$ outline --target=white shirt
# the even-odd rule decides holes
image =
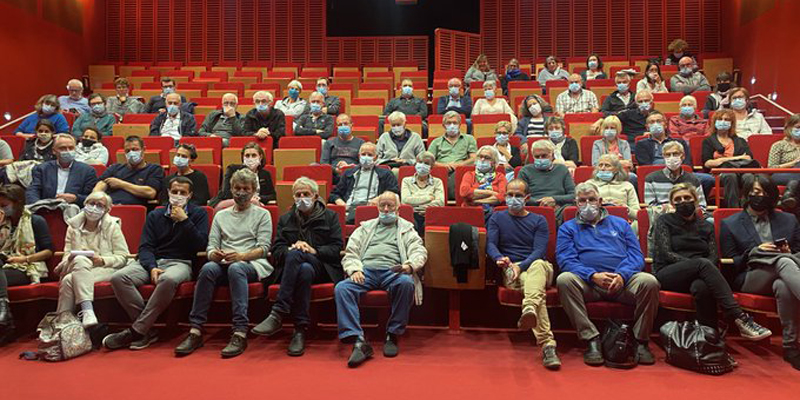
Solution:
[[[182,139],[179,131],[180,123],[180,111],[174,118],[168,115],[164,123],[161,128],[161,136],[169,136],[176,140]]]
[[[58,164],[57,179],[57,185],[56,194],[62,194],[65,192],[65,188],[68,180],[72,164],[66,168],[62,168],[60,164]]]

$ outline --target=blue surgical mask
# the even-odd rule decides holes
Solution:
[[[375,159],[371,156],[360,156],[359,159],[360,164],[362,168],[370,168],[374,165]]]
[[[477,172],[478,171],[482,173],[487,173],[491,171],[492,170],[492,166],[490,161],[484,160],[478,160],[475,165],[476,165]]]
[[[598,66],[598,62],[593,60],[590,60],[588,63],[588,67],[591,69],[596,69]]]
[[[629,85],[625,83],[618,83],[617,86],[617,91],[620,93],[624,93],[628,92],[629,88]]]
[[[649,126],[649,132],[653,135],[657,137],[661,137],[664,133],[665,132],[663,124],[659,123],[655,122],[657,123],[651,123]]]
[[[289,88],[288,92],[289,96],[290,97],[294,100],[296,100],[299,96],[300,91],[296,88]]]
[[[179,110],[179,107],[176,105],[168,105],[167,107],[167,111],[169,114],[174,116],[174,115],[178,114]]]
[[[454,97],[459,95],[460,94],[460,90],[459,87],[452,86],[454,87],[449,87],[449,94]]]
[[[446,125],[445,126],[446,130],[446,134],[449,136],[457,136],[459,133],[459,125],[455,124],[448,124]]]
[[[596,176],[599,180],[601,180],[605,182],[609,182],[613,179],[614,175],[614,172],[610,171],[597,171]]]
[[[743,110],[746,106],[746,100],[743,98],[736,98],[731,100],[731,107],[735,110]]]
[[[164,87],[163,90],[163,94],[170,94],[175,92],[175,88],[173,87]]]
[[[401,90],[403,96],[411,96],[413,93],[413,87],[409,86],[403,86]]]
[[[501,145],[504,145],[508,143],[509,141],[509,135],[507,134],[497,134],[496,137],[496,142]]]
[[[188,166],[189,164],[189,159],[187,158],[176,155],[173,159],[173,164],[178,168],[184,168]]]
[[[256,107],[255,107],[258,112],[263,112],[261,113],[268,111],[269,107],[269,105],[267,104],[257,104]]]
[[[610,140],[614,139],[616,137],[617,133],[615,129],[606,129],[603,131],[603,135],[605,139]]]
[[[426,176],[430,174],[431,168],[431,166],[425,163],[419,162],[418,161],[415,165],[415,169],[417,174],[422,176]]]
[[[582,220],[589,222],[594,222],[599,215],[600,211],[599,206],[594,204],[586,204],[579,207],[579,214]]]
[[[548,158],[544,158],[546,159],[534,159],[534,168],[538,170],[543,171],[547,170],[551,167],[552,163],[552,161]]]
[[[564,134],[562,130],[550,130],[548,133],[550,139],[554,142],[559,142],[564,138]]]
[[[397,220],[397,216],[396,212],[379,212],[379,214],[378,218],[380,223],[384,225],[389,225],[394,224]]]
[[[644,112],[646,112],[650,110],[651,106],[651,102],[647,101],[642,101],[644,102],[637,102],[637,105],[640,110]]]
[[[795,139],[800,139],[800,127],[794,127],[793,129],[792,127],[791,136]]]
[[[721,120],[717,120],[715,123],[715,128],[719,131],[727,131],[731,129],[731,122],[729,121]]]
[[[126,159],[130,164],[135,165],[139,164],[142,160],[142,151],[130,151],[126,153],[125,152]]]
[[[302,197],[304,198],[299,198],[295,199],[295,204],[297,209],[301,211],[306,211],[310,210],[313,206],[314,202],[314,199],[310,197]]]
[[[680,75],[682,75],[684,77],[690,77],[693,73],[693,69],[691,68],[681,68],[680,71]]]
[[[105,105],[103,104],[96,104],[92,106],[92,109],[93,113],[98,114],[103,114],[105,111]]]
[[[492,89],[488,89],[484,91],[485,98],[489,100],[493,99],[495,96],[495,91]]]
[[[695,113],[695,107],[691,106],[681,106],[680,109],[680,114],[683,116],[689,117],[694,115]]]
[[[313,113],[317,113],[321,112],[322,108],[321,104],[317,103],[311,103],[309,106],[310,111]]]
[[[568,88],[570,92],[576,93],[581,90],[581,86],[579,83],[573,82],[569,84]]]
[[[507,196],[506,199],[506,203],[510,209],[514,211],[518,211],[524,208],[525,204],[525,198],[523,197],[511,197]]]
[[[341,125],[339,126],[338,127],[338,135],[342,137],[348,137],[351,133],[352,131],[350,126],[346,125]]]
[[[326,86],[317,86],[317,91],[325,96],[326,96],[328,92],[328,87]]]
[[[47,104],[45,104],[41,106],[42,113],[47,114],[51,114],[55,111],[55,107],[51,105]]]
[[[65,164],[68,164],[73,162],[75,158],[75,151],[73,150],[71,151],[62,151],[59,153],[59,157],[58,157],[61,162]]]

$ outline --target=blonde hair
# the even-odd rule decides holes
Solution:
[[[680,183],[675,185],[670,189],[668,197],[671,205],[673,202],[673,196],[678,192],[683,191],[687,191],[691,194],[693,198],[695,203],[697,203],[699,199],[697,193],[697,189],[690,183]]]
[[[513,133],[513,129],[511,124],[510,121],[503,120],[499,121],[498,121],[494,129],[496,133],[499,128],[504,127],[508,129],[508,133],[511,134]]]
[[[622,124],[619,118],[615,115],[611,115],[603,119],[601,126],[601,130],[606,129],[604,128],[611,127],[616,128],[618,136],[622,134]]]
[[[688,101],[692,103],[695,108],[697,107],[697,100],[694,96],[690,95],[687,95],[682,98],[681,99],[679,104],[683,104],[686,101]]]

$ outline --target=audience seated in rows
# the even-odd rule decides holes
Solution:
[[[309,96],[308,103],[308,112],[303,114],[295,121],[294,134],[298,136],[318,136],[324,139],[328,139],[333,133],[334,117],[328,114],[323,111],[325,98],[320,92],[314,92]]]
[[[214,110],[209,113],[204,120],[198,132],[199,136],[218,137],[222,138],[224,147],[227,147],[230,138],[236,136],[244,136],[244,116],[237,111],[238,101],[238,96],[232,93],[227,93],[222,96],[222,110]]]
[[[150,125],[150,136],[155,136],[170,137],[176,142],[185,136],[197,136],[196,120],[193,114],[191,114],[181,109],[182,100],[181,96],[176,93],[171,93],[166,95],[164,99],[166,103],[166,112],[158,113]]]
[[[41,200],[58,199],[82,207],[87,196],[92,193],[98,181],[95,169],[84,163],[75,160],[76,139],[70,135],[64,134],[58,134],[54,140],[52,150],[55,156],[54,160],[44,162],[35,166],[32,171],[32,180],[26,191],[26,204],[32,204]]]
[[[661,73],[660,65],[652,61],[649,61],[644,71],[644,77],[640,79],[636,86],[636,92],[647,90],[653,93],[667,93],[668,91],[665,85],[665,82]]]
[[[164,175],[163,169],[160,165],[146,163],[144,156],[145,148],[143,140],[136,136],[130,136],[125,140],[124,147],[126,162],[113,164],[100,176],[94,190],[107,192],[111,197],[114,204],[141,205],[146,205],[148,201],[156,199],[158,191],[161,187]]]
[[[443,116],[442,123],[445,128],[445,135],[437,138],[430,142],[428,149],[433,155],[436,161],[435,166],[446,167],[448,171],[448,200],[454,200],[456,187],[455,176],[455,169],[459,166],[469,166],[474,164],[477,150],[477,143],[475,138],[471,135],[461,133],[461,115],[453,111],[449,111]]]
[[[473,107],[472,116],[481,115],[508,114],[512,125],[516,126],[518,122],[517,118],[513,110],[505,99],[496,97],[497,90],[496,81],[491,80],[483,82],[484,95],[485,97],[477,100]]]
[[[191,167],[198,156],[194,144],[182,143],[177,146],[173,160],[173,164],[176,168],[175,172],[168,176],[162,181],[164,183],[159,192],[159,203],[163,205],[169,204],[170,196],[170,185],[175,177],[184,177],[188,179],[192,182],[192,196],[186,201],[198,206],[204,206],[208,205],[210,198],[210,193],[208,181],[208,177],[202,172]]]
[[[436,165],[436,160],[433,154],[427,151],[417,154],[414,175],[403,178],[400,186],[402,203],[413,206],[416,230],[421,237],[424,237],[425,215],[427,207],[440,207],[445,206],[446,202],[444,194],[444,184],[441,179],[432,175],[430,170]]]
[[[61,110],[60,106],[55,95],[47,94],[40,97],[37,101],[34,107],[34,113],[24,119],[17,129],[14,135],[29,139],[36,137],[39,121],[46,120],[50,123],[50,128],[53,133],[70,133],[69,125]]]
[[[345,170],[341,175],[337,184],[330,194],[329,202],[346,207],[346,218],[347,224],[353,224],[355,220],[355,211],[358,206],[365,205],[375,205],[379,194],[389,191],[400,194],[396,177],[389,169],[381,168],[376,165],[377,157],[376,145],[371,142],[364,142],[359,149],[359,164]]]
[[[162,90],[161,94],[151,97],[145,107],[144,113],[166,113],[168,105],[166,99],[168,94],[175,94],[177,89],[176,82],[170,77],[165,76],[160,79]],[[179,95],[180,99],[178,105],[187,103],[187,99],[183,95]]]
[[[322,112],[335,117],[340,113],[341,102],[338,96],[330,95],[328,94],[329,86],[328,78],[322,77],[317,79],[316,84],[316,91],[320,93],[324,96],[324,104],[322,108]],[[310,108],[308,104],[303,113],[308,113]]]
[[[489,66],[488,57],[484,54],[480,54],[467,71],[464,78],[464,83],[466,86],[466,90],[470,90],[472,82],[483,82],[491,80],[493,81],[498,80],[498,76],[494,69]]]
[[[273,137],[273,147],[277,149],[279,139],[285,135],[285,116],[282,111],[272,107],[274,98],[273,94],[268,91],[258,91],[253,95],[253,99],[255,107],[245,114],[244,131],[245,135],[250,135],[254,136],[259,140],[263,140],[269,137]]]
[[[130,96],[130,83],[126,78],[122,77],[116,79],[114,83],[116,94],[113,96],[109,96],[106,100],[106,111],[113,114],[120,120],[127,114],[145,113],[145,106],[138,98]]]
[[[91,109],[86,98],[83,95],[84,87],[83,82],[77,79],[72,79],[68,81],[66,88],[69,95],[63,95],[58,97],[58,101],[61,109],[67,112],[78,114],[89,113]]]
[[[87,126],[84,130],[82,135],[75,149],[75,160],[81,162],[91,165],[102,165],[104,166],[108,164],[109,156],[108,150],[102,143],[102,136],[99,132],[99,130],[92,126]]]
[[[111,136],[113,127],[116,122],[116,117],[112,114],[108,113],[105,104],[105,99],[100,93],[93,93],[88,98],[88,103],[91,111],[81,113],[73,123],[71,132],[73,136],[77,138],[82,136],[84,130],[88,127],[96,127],[103,136]]]
[[[232,164],[227,167],[224,175],[222,187],[215,197],[210,200],[208,204],[216,210],[221,210],[230,207],[235,204],[236,198],[230,183],[233,176],[236,172],[246,169],[254,173],[257,177],[256,195],[248,197],[255,205],[264,205],[276,199],[276,194],[271,174],[264,168],[266,165],[266,155],[264,151],[257,142],[249,142],[241,149],[242,164]]]

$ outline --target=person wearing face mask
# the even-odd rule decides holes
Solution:
[[[506,67],[506,73],[500,79],[501,86],[503,93],[503,95],[508,96],[508,83],[512,81],[529,81],[530,77],[524,72],[520,68],[520,64],[518,60],[513,57],[508,63]]]
[[[627,208],[628,220],[633,230],[634,234],[638,234],[638,226],[637,215],[640,208],[640,204],[636,188],[629,181],[628,174],[622,166],[619,157],[613,154],[605,154],[600,157],[589,182],[593,183],[599,190],[599,194],[607,205],[620,206]]]
[[[681,184],[691,185],[696,191],[696,202],[702,211],[706,212],[706,199],[699,180],[695,173],[684,171],[683,167],[686,151],[685,147],[675,140],[664,144],[662,148],[664,159],[665,168],[659,171],[653,172],[645,177],[644,192],[644,202],[647,206],[651,220],[655,220],[654,216],[674,211],[670,202],[669,193],[673,186]]]
[[[652,93],[667,93],[668,91],[665,85],[665,82],[661,74],[660,65],[652,61],[649,61],[645,70],[645,77],[638,82],[636,86],[636,92],[648,90]]]
[[[616,114],[622,126],[622,131],[627,136],[629,144],[632,149],[635,145],[635,139],[639,136],[643,135],[648,129],[646,122],[648,115],[654,110],[653,99],[653,94],[646,90],[635,93],[634,97],[634,104],[630,107]]]
[[[705,169],[722,168],[744,168],[753,167],[757,168],[760,166],[753,156],[747,141],[736,135],[736,120],[733,110],[722,110],[715,113],[711,120],[710,136],[703,140],[702,147],[702,159]],[[724,206],[730,208],[739,208],[740,202],[739,189],[742,183],[743,174],[727,173],[720,175],[720,181],[724,189],[724,197],[720,203]]]
[[[670,81],[670,92],[681,92],[687,95],[691,94],[697,91],[710,91],[711,87],[706,77],[698,71],[695,71],[696,63],[694,59],[684,55],[679,62],[679,73],[674,75],[673,76]]]
[[[320,93],[324,96],[324,105],[322,109],[322,112],[332,116],[335,118],[339,113],[340,111],[341,102],[338,96],[330,95],[328,94],[329,88],[329,83],[328,79],[324,77],[319,77],[316,82],[316,91]],[[309,112],[309,107],[308,104],[304,113]]]
[[[520,106],[519,114],[520,118],[516,126],[515,135],[519,136],[522,144],[526,143],[529,136],[539,137],[548,135],[545,129],[545,125],[551,117],[545,116],[545,113],[550,113],[554,110],[543,98],[537,95],[528,95]]]
[[[770,148],[768,160],[768,168],[800,168],[800,114],[792,114],[786,121],[784,128],[784,139],[775,142]],[[772,175],[772,179],[777,185],[782,186],[790,185],[786,190],[790,194],[784,195],[784,199],[796,196],[797,190],[797,183],[793,184],[789,182],[800,180],[800,173],[778,173]]]
[[[93,309],[94,291],[95,283],[109,281],[114,273],[127,264],[130,251],[121,227],[121,220],[108,214],[112,206],[111,198],[103,192],[94,192],[86,198],[85,205],[82,212],[68,220],[64,246],[64,256],[54,271],[60,276],[57,312],[74,312],[76,306],[80,308],[78,316],[85,328],[96,325],[98,321]]]
[[[400,203],[399,195],[392,192],[384,192],[377,199],[379,217],[362,223],[352,234],[348,240],[342,264],[346,278],[336,285],[335,290],[339,338],[343,342],[355,344],[348,360],[348,367],[355,368],[374,355],[372,348],[366,340],[360,321],[358,304],[362,295],[371,290],[384,290],[388,292],[391,305],[391,313],[389,317],[383,350],[384,357],[395,357],[399,354],[398,339],[405,331],[412,304],[422,305],[422,287],[419,275],[427,259],[428,253],[412,223],[397,216]]]
[[[203,345],[203,327],[206,323],[216,287],[224,283],[228,284],[231,300],[233,330],[229,343],[221,352],[222,358],[231,358],[242,354],[247,349],[248,313],[248,287],[250,283],[258,282],[267,285],[275,281],[274,268],[268,260],[273,228],[269,211],[253,203],[250,199],[258,193],[258,177],[250,169],[241,169],[232,176],[230,183],[234,197],[235,205],[215,213],[209,235],[207,248],[208,260],[198,273],[189,320],[191,327],[187,336],[175,349],[175,356],[188,356]]]
[[[602,137],[594,142],[592,148],[592,165],[596,166],[599,161],[599,157],[605,154],[613,154],[617,155],[626,171],[630,171],[633,165],[632,161],[630,144],[626,141],[619,138],[623,131],[621,121],[614,115],[604,118],[600,126],[600,130]]]
[[[396,111],[386,117],[386,119],[390,125],[390,132],[383,133],[379,138],[377,144],[378,164],[387,165],[394,169],[398,168],[404,165],[411,165],[415,163],[417,155],[425,151],[425,145],[419,133],[413,132],[406,127],[406,116],[402,112]]]
[[[580,74],[581,79],[584,83],[589,80],[598,79],[607,79],[606,75],[603,71],[603,64],[601,58],[596,54],[591,54],[586,61],[586,70],[582,71]]]
[[[722,258],[733,258],[733,264],[724,270],[733,290],[737,292],[750,293],[769,296],[774,294],[777,305],[777,313],[781,322],[783,337],[783,359],[796,369],[800,370],[800,347],[798,340],[798,326],[800,322],[800,313],[796,313],[800,306],[800,269],[796,255],[800,250],[800,226],[794,215],[775,210],[779,195],[778,188],[767,175],[749,175],[745,180],[743,191],[745,195],[744,210],[722,220],[719,239]]]
[[[114,81],[116,94],[113,96],[109,96],[106,100],[106,108],[108,112],[119,117],[120,118],[129,113],[133,114],[145,112],[145,105],[137,98],[130,96],[130,82],[125,78],[118,78]]]
[[[160,80],[162,89],[162,93],[150,98],[144,110],[145,113],[163,113],[167,111],[166,97],[170,94],[176,93],[176,82],[171,78],[163,75]],[[187,102],[186,98],[182,95],[180,95],[180,104],[186,104]]]
[[[698,136],[705,136],[708,128],[708,121],[697,114],[697,99],[693,96],[689,95],[682,98],[680,102],[680,114],[670,117],[668,130],[673,137],[683,139],[687,141],[693,137]]]
[[[605,98],[601,106],[600,111],[606,116],[619,113],[627,109],[635,107],[635,99],[630,86],[633,75],[635,75],[635,71],[631,70],[619,70],[616,74],[614,79],[617,89]]]
[[[504,168],[509,180],[513,179],[515,168],[521,166],[523,158],[527,158],[527,146],[521,145],[522,149],[525,150],[523,154],[520,148],[512,145],[510,140],[512,125],[507,121],[499,121],[495,127],[495,143],[492,145],[498,153],[498,165]]]
[[[722,71],[717,75],[715,89],[707,98],[703,110],[703,117],[708,118],[711,112],[721,110],[721,109],[730,107],[728,95],[732,86],[732,77],[730,73],[726,71]]]
[[[172,137],[176,143],[184,136],[197,136],[196,125],[196,121],[193,115],[181,109],[181,96],[176,93],[171,93],[166,95],[165,99],[166,103],[166,112],[157,114],[151,123],[150,128],[150,136]]]
[[[142,139],[137,136],[129,136],[125,139],[124,148],[126,162],[113,164],[99,177],[93,191],[104,191],[110,195],[114,204],[146,205],[149,200],[156,199],[158,192],[162,185],[164,175],[163,168],[159,165],[147,163],[144,158],[145,147]]]
[[[556,249],[556,260],[561,271],[556,280],[561,304],[580,338],[587,343],[587,349],[584,353],[584,362],[590,366],[604,365],[600,342],[600,332],[587,316],[586,303],[603,300],[635,305],[633,332],[639,344],[637,349],[638,363],[644,365],[655,364],[655,359],[648,345],[659,303],[659,284],[654,276],[644,271],[645,263],[639,242],[629,224],[623,219],[609,214],[602,206],[604,201],[595,185],[586,181],[575,188],[575,201],[579,210],[577,217],[562,224],[559,228]]]
[[[403,178],[400,186],[402,203],[412,206],[414,210],[415,227],[420,237],[424,236],[425,216],[426,209],[429,207],[440,207],[445,206],[445,202],[444,185],[441,179],[432,175],[431,170],[436,162],[434,155],[427,150],[417,155],[414,175]]]
[[[204,208],[192,204],[190,200],[193,194],[192,181],[185,177],[177,176],[169,182],[169,202],[167,206],[150,211],[146,217],[138,250],[138,258],[130,261],[127,265],[113,274],[110,280],[115,297],[132,321],[131,327],[108,335],[102,341],[103,347],[109,350],[127,348],[131,350],[142,350],[158,340],[158,332],[152,328],[159,316],[169,307],[180,284],[192,280],[192,264],[197,258],[197,252],[205,250],[208,242],[208,214]],[[155,288],[146,302],[138,288],[144,285],[154,285]]]
[[[291,356],[300,356],[304,354],[306,337],[311,321],[309,312],[312,292],[312,284],[331,282],[335,284],[342,280],[344,276],[340,260],[340,252],[343,248],[342,229],[336,212],[325,207],[324,203],[320,198],[317,182],[306,177],[300,177],[291,185],[295,204],[289,211],[280,217],[277,226],[277,233],[271,251],[276,267],[283,269],[277,301],[273,305],[268,317],[250,331],[255,334],[269,336],[281,331],[283,318],[293,315],[294,331],[287,352]]]
[[[363,139],[356,137],[352,134],[352,118],[346,114],[339,114],[336,119],[336,136],[328,139],[323,144],[320,163],[333,166],[334,176],[334,184],[336,183],[345,167],[359,164],[359,149],[365,143]]]
[[[423,135],[427,134],[427,124],[426,120],[428,111],[426,99],[415,97],[413,90],[413,80],[406,78],[401,81],[400,94],[399,96],[389,101],[385,107],[382,115],[386,116],[396,111],[400,111],[406,115],[419,115],[423,121]],[[384,119],[379,120],[379,132],[384,132]]]
[[[717,305],[721,308],[726,320],[733,320],[743,338],[754,341],[758,341],[771,336],[772,332],[754,321],[752,316],[743,311],[735,299],[730,286],[717,266],[719,259],[713,224],[697,216],[697,207],[696,189],[689,184],[678,184],[669,191],[670,203],[675,211],[661,215],[655,222],[654,232],[653,271],[661,286],[661,290],[692,294],[696,309],[696,318],[702,324],[715,330],[719,329]]]
[[[464,82],[466,85],[466,89],[469,90],[470,86],[473,82],[483,82],[491,80],[497,80],[498,78],[497,73],[490,67],[487,56],[484,54],[480,54],[472,65],[467,71],[464,78]]]
[[[296,80],[292,80],[287,86],[287,96],[281,100],[277,101],[275,104],[275,109],[282,111],[285,115],[289,115],[295,118],[300,117],[304,112],[309,104],[303,99],[299,97],[303,89],[301,83]]]
[[[468,92],[462,92],[462,83],[460,79],[456,78],[451,78],[448,82],[448,94],[439,98],[436,114],[442,115],[449,111],[454,111],[468,118],[470,117],[472,110],[472,100]]]
[[[294,128],[294,134],[298,136],[310,136],[315,135],[327,140],[333,134],[334,118],[323,111],[324,105],[324,96],[320,93],[314,92],[309,96],[308,103],[308,112],[303,114],[296,120]]]
[[[566,124],[563,119],[556,117],[551,117],[545,125],[545,130],[548,139],[554,146],[554,158],[553,163],[558,164],[565,165],[571,173],[576,169],[578,164],[580,163],[578,145],[576,140],[570,137],[566,136],[565,131]]]
[[[569,84],[568,89],[557,96],[556,103],[556,115],[562,118],[565,114],[572,113],[579,113],[598,112],[599,107],[596,95],[592,92],[583,88],[581,76],[577,74],[571,74],[568,79]]]
[[[169,204],[170,200],[170,189],[169,185],[175,177],[184,177],[188,179],[192,182],[192,195],[189,202],[198,206],[206,206],[210,198],[208,177],[202,172],[191,167],[197,157],[197,152],[194,145],[187,143],[180,143],[176,149],[173,161],[173,173],[165,177],[163,181],[166,184],[161,188],[159,198],[159,203],[163,205]]]
[[[665,65],[678,65],[680,60],[684,57],[689,57],[694,59],[694,56],[686,51],[689,47],[688,43],[684,40],[679,38],[674,40],[669,44],[667,49],[669,52],[668,56],[664,59]]]
[[[733,110],[736,120],[736,135],[746,140],[752,135],[767,134],[773,134],[772,129],[766,121],[763,115],[754,107],[748,107],[749,99],[749,92],[744,88],[739,87],[730,90],[729,97],[730,109]]]
[[[53,255],[53,245],[46,220],[41,216],[33,214],[24,207],[25,198],[25,190],[16,184],[0,185],[0,253],[6,256],[0,263],[0,331],[0,344],[13,337],[14,323],[11,313],[7,288],[13,286],[19,286],[37,283],[48,275],[48,269],[45,263]]]
[[[209,201],[208,205],[215,208],[215,210],[221,210],[230,207],[234,204],[234,198],[230,181],[234,174],[240,170],[247,169],[256,174],[258,178],[258,186],[257,195],[250,198],[254,203],[264,205],[276,200],[276,194],[271,174],[264,168],[266,161],[266,156],[262,147],[256,142],[249,142],[241,150],[242,164],[235,164],[229,165],[225,172],[222,184],[222,188],[213,199]]]
[[[546,58],[545,64],[545,68],[539,71],[537,79],[543,89],[546,87],[546,82],[552,80],[567,80],[569,77],[569,72],[561,67],[558,60],[555,56],[551,55]]]
[[[533,162],[526,165],[521,169],[518,178],[526,182],[530,196],[528,205],[551,207],[556,209],[557,216],[559,216],[563,208],[574,200],[574,182],[568,168],[562,163],[554,163],[555,146],[549,140],[540,140],[533,143],[531,147],[531,155]]]
[[[542,349],[543,364],[547,369],[556,370],[560,368],[561,363],[556,351],[556,342],[550,327],[550,322],[546,302],[546,289],[552,285],[554,273],[553,265],[546,260],[549,235],[548,225],[544,217],[526,210],[525,205],[528,199],[528,187],[524,180],[516,179],[508,182],[506,194],[507,210],[495,212],[487,223],[487,236],[486,253],[504,272],[504,287],[523,292],[522,313],[517,323],[519,329],[532,330],[538,344]]]
[[[81,114],[92,112],[85,97],[83,97],[84,86],[82,81],[77,79],[69,80],[66,88],[69,94],[60,96],[57,98],[61,109],[74,113]]]
[[[280,110],[272,108],[274,98],[272,92],[266,91],[258,91],[253,96],[254,108],[247,112],[245,116],[244,129],[245,135],[251,135],[255,137],[259,140],[263,140],[270,136],[273,138],[273,148],[277,148],[279,144],[279,139],[285,135],[285,114]]]
[[[453,111],[449,111],[443,116],[442,123],[445,128],[445,135],[434,139],[430,144],[428,149],[434,156],[436,160],[436,166],[447,167],[449,176],[448,181],[448,195],[450,201],[455,199],[455,169],[459,166],[466,166],[473,165],[477,150],[477,143],[474,137],[471,135],[462,134],[460,130],[461,120],[461,116],[457,113]]]
[[[16,130],[15,135],[28,139],[36,137],[37,127],[40,120],[48,120],[51,125],[52,133],[68,133],[70,130],[68,122],[62,113],[56,96],[51,94],[47,94],[40,97],[37,101],[34,107],[35,113],[25,118]]]
[[[491,146],[483,146],[478,150],[474,171],[468,171],[462,176],[462,180],[459,184],[459,193],[463,201],[463,206],[481,206],[486,214],[490,214],[495,206],[502,205],[505,201],[505,194],[507,181],[505,174],[497,174],[496,169],[499,159],[497,150]]]
[[[204,120],[198,132],[200,136],[219,137],[223,139],[223,146],[227,147],[230,138],[236,136],[244,136],[244,116],[237,111],[238,101],[238,96],[233,93],[227,93],[222,96],[222,110],[215,110],[210,112]]]
[[[685,154],[690,155],[684,160],[684,164],[692,166],[689,147],[687,142],[679,137],[673,137],[672,131],[667,131],[666,119],[663,113],[654,110],[649,113],[646,120],[647,131],[644,138],[636,142],[635,153],[638,165],[645,165],[664,164],[663,146],[668,142],[676,141],[682,145],[685,150]]]
[[[483,84],[484,93],[485,97],[477,100],[473,106],[472,115],[506,114],[508,115],[513,126],[517,126],[518,120],[512,109],[505,99],[497,97],[497,88],[496,81],[485,81]]]
[[[45,199],[61,199],[68,203],[73,203],[82,207],[85,199],[93,190],[98,181],[94,168],[84,163],[75,161],[75,149],[76,145],[75,138],[70,135],[60,134],[54,140],[52,149],[56,159],[42,163],[34,167],[32,173],[32,180],[26,192],[26,204],[32,204]]]
[[[102,143],[102,135],[100,135],[99,130],[92,126],[89,126],[84,129],[83,134],[75,149],[75,160],[81,162],[91,165],[107,165],[109,157],[108,150]]]
[[[109,136],[112,134],[113,125],[117,122],[114,115],[107,112],[104,96],[98,93],[94,93],[88,97],[88,100],[91,111],[89,112],[80,114],[73,124],[71,132],[73,136],[77,138],[81,136],[83,132],[87,127],[92,126],[99,128],[102,135]]]
[[[347,224],[353,224],[355,220],[355,208],[362,205],[374,205],[379,194],[388,191],[399,193],[398,183],[394,174],[388,169],[376,167],[377,149],[375,144],[371,142],[365,142],[359,150],[359,165],[348,169],[341,175],[339,181],[330,194],[328,202],[347,207]]]
[[[56,133],[56,128],[50,120],[44,119],[40,119],[36,124],[34,129],[35,135],[25,141],[25,145],[19,157],[19,161],[33,160],[43,162],[55,159],[55,156],[52,150]]]

